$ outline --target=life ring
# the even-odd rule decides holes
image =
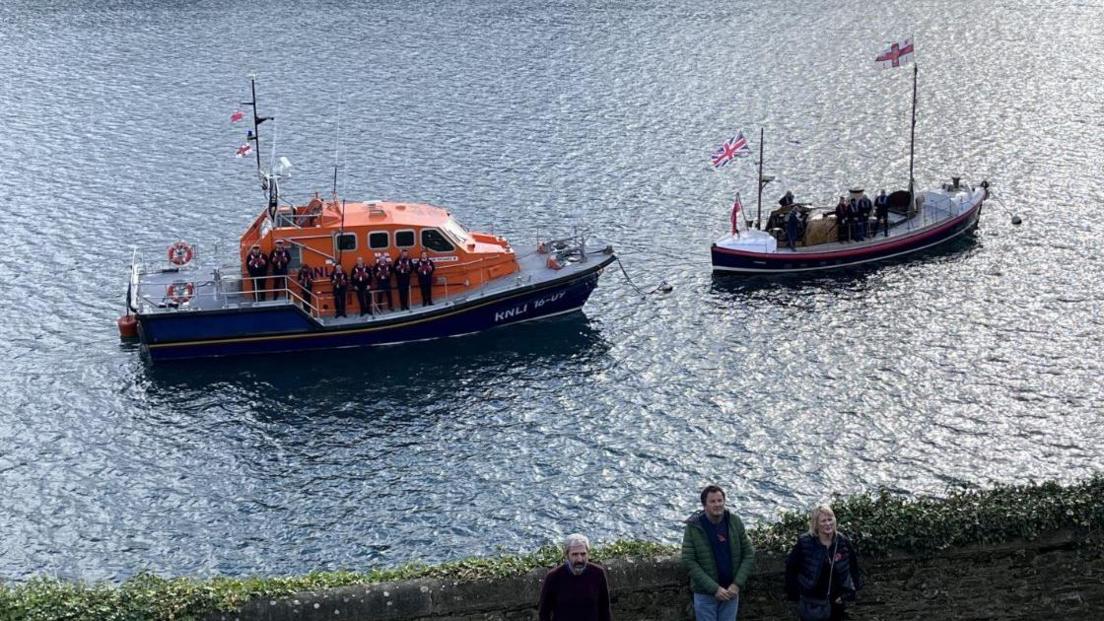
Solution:
[[[168,298],[177,304],[183,304],[187,302],[193,297],[195,288],[193,283],[189,282],[177,282],[171,284],[167,287],[166,296]]]
[[[168,248],[168,259],[173,265],[182,266],[187,264],[192,260],[194,253],[192,246],[185,241],[181,240],[174,243]]]

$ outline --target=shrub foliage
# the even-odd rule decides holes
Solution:
[[[474,580],[516,575],[560,562],[561,552],[553,544],[527,554],[472,558],[435,565],[413,564],[361,573],[344,571],[315,573],[294,577],[189,579],[140,574],[119,585],[75,583],[40,577],[18,585],[0,585],[0,620],[55,621],[171,621],[201,619],[211,612],[235,610],[251,598],[285,596],[304,591],[426,577]],[[1042,534],[1068,528],[1093,532],[1104,526],[1104,475],[1099,475],[1070,486],[1048,483],[953,491],[942,497],[911,497],[884,491],[877,494],[834,498],[833,504],[842,531],[848,533],[865,555],[881,555],[896,552],[923,554],[965,545],[989,544],[1035,538]],[[784,552],[807,527],[807,515],[804,511],[783,513],[777,522],[749,531],[757,550]],[[624,540],[594,549],[593,559],[648,558],[678,554],[678,546]]]

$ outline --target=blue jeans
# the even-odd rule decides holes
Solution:
[[[693,602],[696,621],[735,621],[737,614],[739,597],[726,601],[722,601],[718,600],[712,595],[693,593]]]

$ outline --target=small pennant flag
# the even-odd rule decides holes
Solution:
[[[714,167],[718,168],[722,167],[736,157],[748,157],[751,153],[747,140],[741,130],[737,134],[728,140],[714,151],[712,155],[712,163]]]
[[[738,235],[738,230],[739,214],[742,209],[742,204],[739,192],[736,195],[731,211],[730,219],[731,221],[732,233]]]
[[[236,152],[236,158],[244,158],[252,152],[252,145],[247,143],[239,147]]]
[[[876,57],[876,61],[881,68],[889,68],[898,67],[913,61],[914,47],[911,37],[899,42],[894,42],[885,49]]]
[[[245,114],[242,110],[238,110],[233,112],[230,116],[230,123],[236,123],[244,119]]]

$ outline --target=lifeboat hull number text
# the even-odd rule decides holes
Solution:
[[[506,310],[495,312],[494,322],[497,323],[521,317],[529,313],[530,309],[539,309],[545,305],[559,300],[566,295],[565,290],[557,293],[531,301],[526,303]]]

